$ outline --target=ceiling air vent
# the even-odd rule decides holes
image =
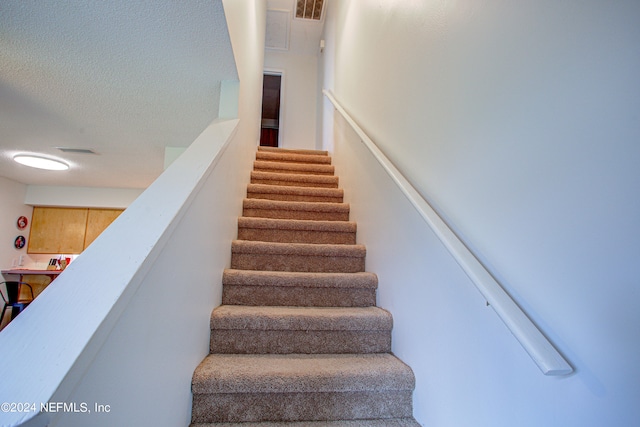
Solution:
[[[296,13],[296,18],[316,20],[320,20],[321,18],[323,8],[324,0],[297,0]]]
[[[55,147],[58,149],[63,152],[67,153],[84,154],[97,154],[97,153],[90,149],[79,148],[63,147]]]

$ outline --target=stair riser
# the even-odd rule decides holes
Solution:
[[[342,421],[338,420],[334,421],[324,421],[284,422],[270,422],[248,423],[227,423],[219,424],[203,423],[191,424],[190,427],[280,427],[422,427],[412,418],[387,419],[371,419],[352,421]]]
[[[262,184],[269,185],[288,186],[309,187],[322,188],[338,188],[338,183],[328,182],[302,181],[281,180],[275,179],[256,178],[252,178],[251,181],[252,184]]]
[[[324,170],[315,170],[295,169],[290,167],[288,168],[284,166],[282,167],[274,167],[270,165],[264,165],[262,166],[258,166],[253,169],[256,171],[268,172],[279,173],[287,173],[296,174],[313,175],[332,176],[334,175],[334,171],[331,167]]]
[[[191,424],[190,427],[280,427],[422,427],[412,418],[401,418],[399,419],[370,419],[354,421],[318,421],[314,422],[310,421],[298,422],[270,422],[248,423],[229,423],[219,424],[203,423]]]
[[[256,154],[256,161],[268,161],[288,163],[316,164],[331,165],[331,157],[324,155],[303,154],[289,153],[277,153],[265,151],[258,151]]]
[[[192,423],[218,422],[298,421],[315,421],[348,419],[399,418],[412,416],[412,392],[403,391],[312,393],[246,393],[194,394],[193,399]]]
[[[307,243],[330,244],[356,244],[356,232],[340,232],[318,231],[296,230],[274,229],[238,228],[238,239],[243,240],[274,242]]]
[[[231,268],[235,269],[246,270],[285,271],[310,272],[329,272],[352,273],[365,271],[365,261],[364,257],[337,257],[315,256],[306,256],[287,254],[265,254],[243,253],[232,253],[231,262]]]
[[[211,353],[228,354],[234,353],[243,354],[290,354],[294,353],[311,354],[326,354],[333,353],[337,354],[352,353],[379,353],[391,351],[391,331],[292,331],[272,330],[268,331],[260,330],[223,330],[217,329],[212,331],[210,343]]]
[[[337,176],[321,175],[315,175],[295,173],[279,173],[259,171],[251,171],[251,183],[254,184],[290,186],[305,187],[330,188],[339,188],[339,179]]]
[[[322,155],[327,156],[329,153],[325,150],[303,149],[294,149],[275,147],[259,146],[257,151],[283,153],[301,154]]]
[[[268,209],[248,208],[244,208],[243,215],[247,217],[257,217],[279,219],[315,220],[330,221],[349,221],[349,212],[322,212],[314,211],[292,210],[280,210]]]
[[[223,304],[232,305],[277,306],[333,307],[367,307],[376,305],[376,289],[351,288],[347,289],[335,288],[286,287],[262,286],[233,286],[225,285],[223,289]]]
[[[301,194],[292,194],[270,193],[247,192],[247,198],[252,199],[261,199],[283,201],[310,202],[320,202],[343,203],[343,197],[339,196],[307,195]]]
[[[304,164],[285,163],[261,161],[259,162],[255,162],[253,170],[261,172],[283,173],[296,174],[315,175],[334,176],[335,168],[330,165]]]

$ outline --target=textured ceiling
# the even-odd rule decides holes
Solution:
[[[221,80],[236,80],[237,76],[221,0],[79,0],[57,1],[25,0],[0,0],[0,176],[27,184],[137,188],[147,187],[162,171],[165,146],[188,146],[217,115]],[[72,168],[65,172],[39,171],[17,164],[10,159],[17,153],[38,153],[64,159]],[[64,153],[55,147],[85,148],[95,151],[95,155]]]

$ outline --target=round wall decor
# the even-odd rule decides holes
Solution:
[[[27,217],[24,216],[20,216],[17,221],[17,225],[18,229],[22,230],[26,228],[28,224],[28,220]]]
[[[26,242],[26,240],[24,236],[20,235],[16,237],[14,241],[14,247],[17,249],[21,249],[25,246]]]

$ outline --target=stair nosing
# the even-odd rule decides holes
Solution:
[[[246,270],[233,269],[229,268],[224,270],[223,275],[223,286],[255,286],[288,287],[310,287],[333,288],[348,288],[376,289],[378,284],[377,277],[374,273],[368,272],[346,273],[324,272],[299,272],[277,271]]]
[[[331,164],[331,157],[327,155],[301,154],[297,153],[278,152],[267,151],[258,151],[256,154],[256,161],[270,161],[288,163],[311,164]]]
[[[248,306],[222,305],[213,310],[211,317],[210,326],[212,330],[295,331],[333,331],[337,332],[352,331],[363,332],[367,331],[388,332],[392,330],[393,322],[391,315],[388,311],[378,307],[305,307],[277,306]]]
[[[244,198],[243,203],[243,208],[254,209],[261,209],[270,208],[276,210],[287,210],[325,212],[340,212],[342,213],[349,212],[350,206],[348,203],[303,201],[287,201],[263,199]]]
[[[287,230],[310,231],[339,232],[344,233],[355,233],[357,230],[357,223],[350,221],[307,220],[270,218],[252,217],[247,217],[243,216],[238,218],[238,228],[265,229]]]
[[[297,154],[304,154],[321,155],[328,156],[329,152],[325,150],[303,149],[292,149],[280,147],[259,146],[257,151],[274,152],[294,153]]]
[[[196,369],[192,381],[192,390],[194,394],[237,393],[312,393],[335,392],[364,392],[411,391],[415,388],[415,378],[411,368],[390,353],[372,353],[365,354],[209,354]]]
[[[335,171],[335,167],[330,164],[302,163],[281,162],[260,160],[255,160],[253,166],[253,170],[259,171],[268,170],[280,170],[304,172],[315,172],[310,175],[323,175],[334,176]]]
[[[286,178],[296,178],[292,181],[314,182],[335,183],[339,182],[339,177],[332,175],[323,175],[303,174],[299,174],[291,172],[275,172],[269,171],[255,170],[251,172],[251,177],[257,177],[262,179],[266,179],[268,178],[274,180],[278,179],[283,180]]]
[[[360,244],[356,244],[294,243],[269,242],[240,240],[234,240],[232,243],[232,253],[278,255],[324,256],[330,257],[334,256],[360,258],[366,257],[366,247]]]
[[[304,195],[313,196],[338,197],[344,197],[344,192],[342,189],[338,188],[311,187],[297,186],[288,186],[265,184],[257,184],[251,183],[247,185],[247,193],[272,194]]]
[[[409,418],[389,418],[383,419],[379,418],[373,419],[332,420],[318,421],[269,421],[236,423],[232,422],[216,423],[193,423],[188,427],[421,427],[413,417]]]

